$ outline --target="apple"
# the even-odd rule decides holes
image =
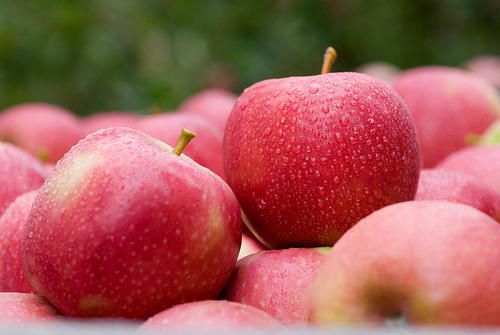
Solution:
[[[22,148],[41,159],[42,161],[55,163],[75,144],[84,136],[79,119],[69,111],[58,106],[42,103],[28,103],[14,106],[3,111],[0,115],[0,140],[10,142]]]
[[[232,330],[241,329],[249,330],[278,329],[283,327],[278,321],[268,314],[254,307],[234,302],[223,301],[205,300],[178,305],[157,314],[150,318],[141,326],[141,330],[154,330],[168,332],[168,333],[175,332],[196,331],[197,333],[201,331],[219,332],[223,331],[227,332]]]
[[[272,248],[331,246],[347,230],[363,217],[380,208],[395,202],[413,200],[416,191],[420,166],[418,138],[413,122],[404,102],[387,83],[366,75],[357,73],[327,73],[330,53],[327,52],[322,75],[265,80],[247,88],[237,100],[227,124],[223,145],[226,180],[235,193],[252,229],[264,244]]]
[[[184,155],[179,156],[191,136],[184,130],[174,149],[166,144],[139,131],[126,128],[109,128],[90,135],[73,147],[57,165],[39,191],[25,228],[22,245],[22,259],[27,278],[36,290],[65,315],[76,317],[112,317],[144,319],[173,305],[190,301],[215,298],[221,292],[235,265],[241,241],[241,219],[239,206],[233,193],[223,180]]]
[[[263,251],[246,257],[238,261],[231,277],[222,294],[222,298],[256,307],[268,313],[284,324],[306,323],[308,319],[308,299],[316,273],[324,258],[324,253],[316,249],[302,248],[291,248],[293,249],[273,250]]]
[[[253,238],[248,236],[248,235],[243,234],[242,237],[242,241],[239,253],[237,259],[239,260],[249,255],[254,254],[262,250],[264,250],[264,247],[257,241]]]
[[[199,164],[211,170],[211,171],[224,178],[222,155],[222,142],[223,134],[216,128],[206,120],[196,115],[172,112],[174,113],[165,113],[146,116],[136,124],[136,128],[170,145],[175,145],[178,135],[178,129],[187,128],[196,133],[198,138],[187,148],[185,154],[191,158]]]
[[[33,294],[25,293],[0,292],[0,324],[5,325],[15,325],[24,326],[27,324],[42,323],[58,321],[62,320],[61,315],[42,297]]]
[[[224,132],[227,120],[231,112],[237,97],[232,93],[222,89],[207,89],[194,95],[185,101],[179,108],[180,111],[195,114],[204,118],[218,128],[222,132]]]
[[[471,134],[480,134],[493,122],[500,116],[500,100],[495,90],[492,86],[477,75],[458,69],[434,66],[416,68],[403,72],[393,80],[394,88],[406,102],[413,118],[419,135],[423,162],[423,166],[427,168],[434,167],[449,154],[466,146],[466,137]]]
[[[31,190],[38,189],[44,182],[47,172],[38,160],[34,157],[17,147],[8,143],[0,142],[0,183],[3,187],[0,187],[0,216],[13,200],[18,196]]]
[[[476,208],[500,222],[500,194],[478,179],[468,174],[456,171],[441,169],[423,169],[420,173],[419,183],[416,195],[414,200],[443,200],[465,204]]]
[[[500,57],[495,55],[484,55],[472,59],[468,61],[465,65],[466,70],[472,71],[472,72],[480,76],[489,82],[499,90],[500,90]]]
[[[122,127],[135,128],[135,124],[140,120],[141,116],[137,114],[129,112],[117,111],[112,111],[110,112],[104,112],[91,115],[82,119],[82,123],[83,131],[85,135],[93,133],[99,130],[108,128],[113,127]]]
[[[488,127],[485,132],[484,132],[480,135],[475,134],[469,138],[472,144],[483,145],[496,145],[500,144],[500,119],[498,119]]]
[[[379,62],[372,62],[364,64],[356,68],[355,72],[358,72],[366,74],[387,82],[390,83],[393,79],[401,70],[393,64],[377,61]]]
[[[319,326],[334,323],[374,323],[402,321],[415,324],[456,325],[500,325],[500,301],[496,298],[500,293],[500,225],[489,216],[470,206],[444,201],[413,201],[386,206],[363,219],[350,230],[335,244],[318,271],[310,296],[310,320]]]
[[[500,175],[499,171],[500,153],[500,145],[486,145],[484,146],[474,146],[465,148],[454,153],[445,158],[437,167],[441,169],[445,169],[463,172],[473,176],[499,193],[500,193]]]
[[[25,275],[21,259],[21,245],[24,229],[28,216],[37,193],[38,191],[34,190],[21,195],[15,199],[0,217],[0,292],[14,292],[35,293],[35,292]]]

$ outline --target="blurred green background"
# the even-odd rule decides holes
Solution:
[[[194,92],[209,86],[226,87],[237,93],[254,82],[273,77],[316,74],[320,71],[322,55],[327,45],[333,45],[340,54],[334,67],[335,71],[349,70],[368,61],[385,61],[404,68],[427,64],[460,65],[470,58],[483,54],[500,54],[500,0],[388,0],[384,1],[356,0],[241,0],[237,1],[207,0],[28,0],[0,1],[0,108],[27,101],[43,101],[61,105],[81,115],[107,110],[142,110],[156,104],[166,109],[172,109]]]

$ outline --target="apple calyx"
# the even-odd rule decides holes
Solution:
[[[322,67],[321,74],[325,74],[329,73],[332,66],[337,57],[337,53],[333,47],[329,46],[326,50],[324,56]]]
[[[44,163],[48,161],[48,152],[44,147],[37,152],[37,155],[36,155],[39,160]]]
[[[196,134],[190,131],[185,128],[183,128],[175,146],[172,151],[175,155],[180,156],[189,142],[195,137],[196,137]]]

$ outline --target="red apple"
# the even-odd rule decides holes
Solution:
[[[278,321],[268,314],[251,306],[233,302],[207,300],[182,304],[171,308],[155,315],[146,321],[140,329],[159,330],[166,332],[176,332],[195,331],[226,332],[239,329],[253,330],[262,329],[276,329],[282,326]]]
[[[465,68],[470,71],[480,76],[489,82],[498,89],[500,90],[500,57],[493,55],[484,55],[472,59],[466,63]]]
[[[0,140],[10,142],[17,145],[43,160],[49,162],[56,162],[75,144],[84,136],[82,131],[81,124],[77,117],[67,110],[58,106],[41,103],[28,103],[14,106],[3,111],[0,117]]]
[[[226,123],[236,100],[236,96],[232,93],[222,89],[207,89],[194,95],[185,101],[179,108],[180,111],[196,114],[202,117],[214,125],[222,132],[224,132]]]
[[[500,155],[500,145],[492,145],[488,146],[477,146],[465,148],[452,154],[442,161],[437,168],[459,171],[472,175],[493,189],[500,194],[500,175],[499,171]]]
[[[0,142],[0,186],[0,216],[13,200],[18,196],[31,190],[38,189],[43,183],[47,173],[45,169],[37,159],[20,149],[10,144],[6,143]]]
[[[185,156],[178,157],[184,146],[171,147],[139,131],[126,128],[108,128],[88,136],[71,149],[58,164],[39,191],[25,229],[22,246],[22,258],[27,277],[35,289],[65,315],[80,317],[103,317],[146,318],[175,304],[196,300],[216,298],[227,281],[235,264],[241,241],[241,217],[237,201],[229,187],[217,176]],[[183,133],[178,145],[187,139]]]
[[[199,116],[189,114],[173,113],[163,113],[144,117],[141,121],[137,123],[136,128],[170,145],[175,145],[178,135],[179,129],[187,128],[197,134],[197,140],[190,144],[186,149],[185,154],[201,165],[209,169],[218,175],[224,177],[222,154],[222,142],[223,134],[211,124]]]
[[[324,254],[317,249],[298,248],[288,249],[263,251],[244,258],[238,261],[231,277],[222,295],[224,299],[242,303],[256,307],[268,313],[284,324],[304,323],[308,318],[308,299],[316,273],[324,258]]]
[[[372,77],[357,73],[334,73],[305,77],[295,77],[267,80],[248,87],[237,100],[227,124],[224,141],[224,160],[226,177],[253,229],[265,244],[273,248],[320,246],[330,246],[346,231],[360,219],[374,211],[391,203],[414,199],[420,167],[418,140],[415,128],[404,102],[388,84]]]
[[[4,324],[25,326],[26,324],[48,322],[62,320],[62,318],[58,312],[42,297],[27,293],[22,293],[0,292],[0,324]]]
[[[462,70],[444,67],[433,66],[417,68],[403,72],[394,79],[393,85],[396,90],[406,102],[414,120],[419,135],[424,167],[433,167],[450,153],[467,146],[466,137],[471,134],[480,134],[496,119],[500,116],[500,100],[494,88],[480,77]]]
[[[366,74],[382,80],[390,83],[393,79],[401,70],[397,67],[389,63],[383,62],[371,62],[362,65],[356,68],[355,72],[358,72]]]
[[[254,254],[262,250],[264,250],[263,246],[258,243],[255,239],[244,234],[242,236],[242,241],[240,249],[238,256],[238,260],[239,260],[249,255]]]
[[[108,128],[113,127],[122,127],[135,128],[135,124],[140,120],[141,116],[135,113],[116,111],[110,112],[104,112],[95,114],[82,119],[82,123],[83,131],[85,135],[93,133],[99,130]]]
[[[0,292],[21,292],[30,293],[35,291],[26,278],[22,264],[21,257],[21,245],[24,229],[28,216],[37,193],[37,191],[31,191],[16,198],[5,211],[0,218]]]
[[[500,302],[497,298],[500,292],[500,225],[490,217],[470,206],[444,201],[413,201],[385,207],[363,219],[344,235],[333,247],[319,270],[311,292],[310,305],[310,319],[317,324],[373,322],[381,322],[401,318],[409,323],[452,325],[500,325]]]
[[[420,174],[419,183],[416,195],[415,200],[443,200],[465,204],[476,208],[500,222],[500,194],[473,176],[461,172],[442,169],[423,169]]]

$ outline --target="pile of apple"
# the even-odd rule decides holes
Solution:
[[[237,98],[221,90],[204,91],[189,99],[175,112],[141,116],[133,113],[111,112],[80,119],[61,107],[39,103],[14,106],[0,113],[0,293],[0,323],[54,322],[86,318],[131,319],[140,322],[141,329],[164,330],[250,328],[273,328],[310,324],[319,325],[399,322],[418,324],[485,326],[500,325],[500,153],[499,136],[500,98],[493,85],[472,72],[446,67],[421,67],[399,73],[388,82],[362,73],[328,73],[336,55],[331,47],[327,50],[321,75],[266,80],[249,87]]]

